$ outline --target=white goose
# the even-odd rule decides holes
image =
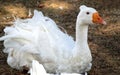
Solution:
[[[5,48],[3,52],[8,53],[7,63],[13,68],[20,69],[22,69],[23,66],[25,66],[29,68],[31,67],[32,60],[36,60],[40,62],[39,63],[43,65],[45,69],[48,73],[83,73],[89,71],[91,68],[91,63],[92,59],[91,52],[88,45],[87,38],[88,28],[89,24],[97,23],[102,24],[106,24],[106,23],[99,15],[97,11],[93,8],[83,5],[81,6],[80,7],[80,12],[77,17],[76,26],[76,41],[75,43],[72,37],[71,37],[67,34],[62,32],[57,26],[55,22],[51,19],[47,17],[43,16],[44,15],[40,12],[35,10],[34,12],[34,16],[30,19],[26,19],[24,20],[18,19],[14,22],[13,26],[7,27],[4,29],[5,35],[6,36],[1,37],[0,40],[4,40],[4,44]]]

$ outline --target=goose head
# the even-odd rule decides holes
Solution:
[[[82,24],[83,25],[97,24],[104,24],[105,26],[106,22],[99,16],[99,14],[94,8],[88,7],[84,5],[81,5],[80,8],[80,13],[78,15],[78,22],[79,20]]]

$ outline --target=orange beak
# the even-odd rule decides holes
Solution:
[[[93,14],[93,18],[92,16],[93,20],[92,19],[93,23],[101,24],[106,25],[106,22],[100,17],[98,12],[94,13]]]

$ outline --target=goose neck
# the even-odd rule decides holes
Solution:
[[[76,44],[80,46],[81,47],[85,47],[83,46],[88,45],[87,39],[88,35],[88,25],[85,25],[79,22],[78,24],[77,22],[76,29]]]
[[[91,53],[89,48],[87,40],[88,34],[88,25],[81,24],[83,23],[79,21],[79,22],[76,23],[76,41],[75,46],[73,51],[75,51],[72,53],[76,53],[73,55],[77,56],[76,55],[78,56],[81,55],[84,56],[82,55],[91,56],[90,53]]]

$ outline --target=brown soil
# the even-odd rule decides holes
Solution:
[[[107,22],[107,25],[91,25],[89,28],[89,34],[88,39],[90,48],[91,48],[93,59],[93,66],[90,72],[87,73],[90,75],[120,75],[120,4],[119,6],[120,0],[114,0],[116,1],[111,0],[107,1],[109,0],[0,0],[0,35],[1,37],[4,33],[3,34],[3,29],[6,25],[7,26],[11,25],[11,22],[14,20],[13,15],[22,18],[27,18],[28,12],[29,9],[33,10],[36,9],[41,10],[45,15],[50,17],[55,20],[56,23],[62,27],[67,30],[68,34],[69,34],[74,37],[75,37],[75,25],[76,17],[79,11],[79,6],[84,4],[88,6],[91,6],[97,9],[99,12]],[[6,62],[7,58],[7,54],[3,53],[3,42],[0,42],[0,74],[3,75],[27,75],[26,73],[10,68]]]

